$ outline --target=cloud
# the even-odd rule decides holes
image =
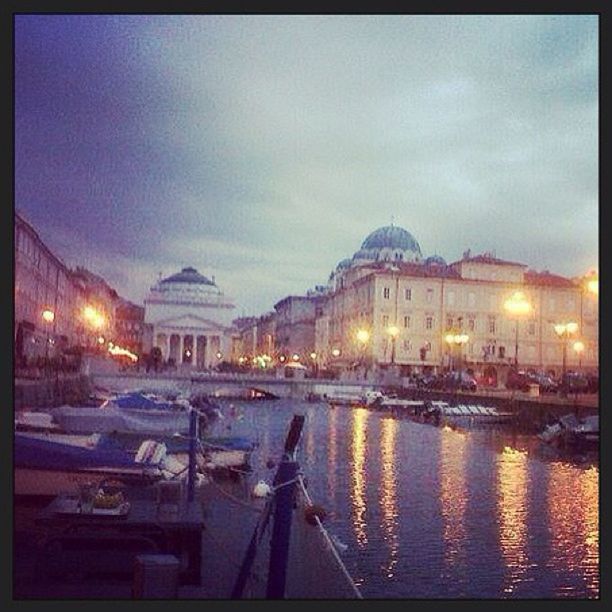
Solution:
[[[582,272],[585,262],[596,260],[598,247],[598,17],[573,15],[251,16],[243,15],[19,15],[16,20],[15,200],[39,228],[48,227],[51,244],[103,267],[133,299],[143,296],[160,269],[167,275],[188,264],[211,276],[251,314],[270,309],[276,300],[324,282],[339,260],[352,255],[371,231],[393,220],[416,236],[425,256],[436,252],[452,262],[465,250],[495,250],[499,256],[571,276]]]

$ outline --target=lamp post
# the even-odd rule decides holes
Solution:
[[[567,345],[567,341],[571,335],[575,333],[578,329],[578,324],[574,322],[569,322],[565,323],[559,323],[554,325],[554,330],[562,342],[562,365],[561,388],[561,393],[562,397],[567,397],[566,368]]]
[[[582,353],[584,352],[585,348],[585,346],[583,342],[578,340],[578,341],[574,342],[573,347],[574,350],[578,356],[578,366],[579,372],[582,368],[581,363]]]
[[[370,332],[366,329],[361,328],[357,331],[356,336],[357,340],[359,343],[359,362],[362,367],[364,365],[365,357],[365,353],[367,344],[370,338]],[[367,378],[367,369],[364,373],[364,378]]]
[[[46,331],[45,354],[45,366],[48,367],[48,360],[50,339],[49,326],[54,322],[55,318],[55,314],[53,310],[49,309],[42,310],[41,316],[45,324]]]
[[[393,365],[395,364],[395,354],[396,340],[399,334],[399,329],[396,325],[392,325],[387,328],[387,332],[391,339],[391,353],[390,364]]]
[[[504,303],[504,309],[511,317],[515,319],[515,367],[518,371],[518,348],[519,326],[520,317],[525,316],[531,313],[532,307],[522,291],[516,291]]]

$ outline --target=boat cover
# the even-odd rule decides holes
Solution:
[[[138,467],[131,455],[125,451],[117,449],[105,449],[89,448],[26,436],[16,433],[14,437],[14,466],[37,469],[66,470],[72,471],[87,468],[100,468],[107,467],[117,468]]]

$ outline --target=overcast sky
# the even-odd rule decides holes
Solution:
[[[424,256],[439,254],[451,263],[468,248],[564,275],[576,276],[598,266],[598,25],[597,16],[416,16],[16,15],[15,20],[15,205],[32,223],[46,243],[70,266],[82,265],[103,276],[123,296],[140,304],[161,271],[165,277],[191,264],[237,301],[236,315],[262,314],[287,295],[302,295],[315,284],[324,284],[338,261],[353,254],[370,232],[393,221],[416,237]]]

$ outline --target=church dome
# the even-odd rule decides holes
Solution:
[[[447,265],[446,261],[440,256],[438,255],[433,255],[428,257],[424,260],[424,264],[427,265],[438,265],[443,266]]]
[[[360,249],[353,256],[354,265],[362,265],[369,262],[387,261],[420,263],[422,259],[421,249],[418,243],[410,233],[401,227],[392,225],[379,228],[369,234],[363,242]]]
[[[412,251],[421,255],[420,246],[411,234],[401,227],[391,225],[379,228],[368,235],[361,246],[361,250],[366,250],[381,249],[385,248],[407,250]]]
[[[351,266],[351,259],[349,258],[345,258],[338,263],[336,267],[336,271],[348,268]]]
[[[214,282],[197,272],[196,268],[190,267],[185,267],[180,272],[170,276],[160,281],[162,284],[171,283],[185,283],[205,285],[216,286]]]

